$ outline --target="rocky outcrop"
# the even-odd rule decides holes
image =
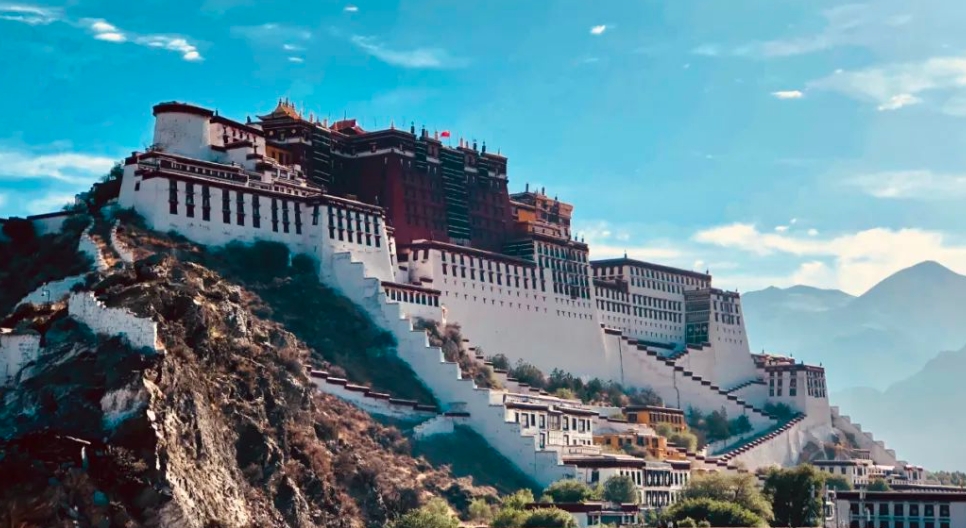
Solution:
[[[332,396],[316,392],[303,367],[311,351],[280,325],[257,316],[258,297],[207,268],[168,256],[153,256],[113,270],[93,290],[103,307],[156,323],[164,354],[131,346],[125,338],[96,332],[61,308],[24,320],[22,311],[1,326],[29,326],[44,335],[45,348],[31,367],[31,376],[15,388],[0,394],[0,481],[0,526],[149,526],[194,527],[303,526],[376,527],[432,495],[446,497],[456,508],[465,508],[471,497],[495,493],[438,470],[409,454],[408,442],[397,430],[375,423],[367,414]]]

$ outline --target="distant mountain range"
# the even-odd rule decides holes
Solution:
[[[953,352],[942,352],[926,364],[924,368],[911,376],[893,384],[884,391],[866,388],[855,388],[831,394],[832,403],[838,406],[865,430],[873,432],[877,438],[885,440],[888,447],[895,449],[900,456],[912,462],[933,469],[966,471],[966,451],[962,450],[961,440],[966,432],[966,416],[962,412],[962,406],[966,399],[966,385],[963,381],[966,374],[966,348]]]
[[[781,289],[773,287],[744,294],[741,300],[752,351],[784,354],[826,367],[829,387],[832,392],[861,387],[883,390],[923,368],[941,350],[957,350],[966,343],[966,278],[935,262],[927,261],[897,272],[858,297],[836,290],[825,290],[803,286]]]

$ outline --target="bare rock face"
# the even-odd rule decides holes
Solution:
[[[160,254],[138,261],[131,269],[115,271],[92,288],[106,305],[125,308],[158,322],[162,351],[134,351],[119,337],[94,335],[59,306],[45,311],[22,309],[0,324],[34,328],[44,336],[44,351],[16,385],[0,393],[0,526],[82,526],[221,527],[322,526],[345,527],[380,526],[434,494],[463,507],[472,497],[496,493],[490,488],[477,488],[410,455],[408,442],[397,430],[383,426],[352,406],[314,391],[304,371],[310,350],[283,327],[253,314],[257,296],[201,265]]]

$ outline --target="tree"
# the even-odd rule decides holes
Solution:
[[[613,476],[604,483],[604,489],[603,496],[605,500],[617,503],[632,503],[637,504],[639,501],[639,495],[636,484],[629,476]]]
[[[392,528],[456,528],[460,525],[458,519],[451,514],[448,507],[445,502],[440,499],[434,499],[422,507],[408,512],[391,524]]]
[[[769,402],[764,405],[764,410],[768,413],[774,416],[781,422],[786,422],[793,418],[796,413],[785,403],[777,403],[777,404]]]
[[[540,509],[531,511],[522,525],[523,528],[577,528],[577,523],[573,516],[567,512],[556,508],[549,508],[545,509]]]
[[[705,521],[715,527],[751,527],[768,526],[764,519],[747,509],[736,503],[704,498],[689,498],[680,501],[667,510],[666,519],[676,521],[677,526],[686,519],[692,519],[692,526],[697,526],[696,522]]]
[[[719,411],[714,411],[707,415],[705,419],[705,430],[708,441],[713,441],[725,439],[730,436],[729,423],[726,411],[723,409]]]
[[[509,372],[510,376],[516,379],[521,383],[524,383],[537,388],[544,388],[546,385],[546,380],[543,373],[537,367],[522,360],[518,360],[516,366]]]
[[[828,489],[839,491],[847,491],[853,489],[852,481],[843,475],[836,475],[830,474],[825,476],[825,484]]]
[[[577,397],[573,391],[568,388],[563,387],[555,390],[553,394],[557,397],[563,399],[576,399]]]
[[[581,481],[570,479],[565,479],[553,483],[544,490],[544,494],[549,495],[555,503],[579,503],[589,500],[593,494],[593,489],[589,486]]]
[[[683,491],[682,496],[687,499],[706,499],[735,504],[768,522],[773,519],[772,507],[768,500],[758,489],[755,477],[750,474],[743,474],[731,475],[720,473],[710,473],[710,474],[694,476]]]
[[[868,484],[867,489],[869,491],[891,491],[891,486],[884,479],[880,478],[875,478]]]
[[[527,504],[530,504],[534,502],[534,496],[531,490],[527,489],[521,489],[511,495],[504,497],[502,503],[503,509],[510,509],[523,510]]]
[[[492,364],[494,369],[498,369],[508,371],[510,370],[510,364],[509,360],[506,355],[501,353],[502,354],[497,354],[489,358],[489,360]]]
[[[485,522],[490,520],[493,516],[493,508],[482,498],[475,498],[470,503],[468,507],[468,512],[469,520],[480,522]]]
[[[771,498],[775,524],[800,527],[809,526],[817,526],[822,517],[821,513],[822,502],[820,497],[824,482],[824,475],[814,467],[806,464],[790,469],[771,468],[766,475],[764,486],[764,493]]]
[[[490,522],[490,528],[518,528],[522,527],[524,522],[529,518],[528,513],[520,509],[504,508],[497,512],[496,514]]]
[[[729,422],[729,428],[732,435],[739,435],[747,433],[753,430],[752,424],[746,415],[742,415]]]

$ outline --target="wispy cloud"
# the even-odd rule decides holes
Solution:
[[[755,58],[777,58],[808,54],[823,51],[842,46],[867,46],[891,37],[897,27],[907,24],[913,18],[905,13],[898,13],[882,7],[876,3],[866,4],[846,4],[827,9],[820,13],[825,20],[825,27],[819,32],[790,38],[751,42],[727,48],[718,44],[710,43],[699,46],[692,51],[696,54],[710,56],[724,55]]]
[[[798,90],[788,90],[786,91],[778,91],[772,92],[772,96],[779,99],[799,99],[804,96],[803,92]]]
[[[29,199],[24,206],[28,213],[33,214],[41,214],[59,211],[65,206],[75,201],[75,194],[59,192],[49,192],[35,198]]]
[[[608,28],[608,26],[606,25],[596,25],[598,26],[594,26],[590,29],[590,33],[593,35],[600,35],[604,33]]]
[[[173,51],[181,54],[183,59],[187,61],[200,61],[204,59],[200,54],[195,46],[182,37],[161,35],[148,35],[135,38],[134,42],[140,45]]]
[[[887,199],[948,200],[958,200],[966,198],[966,174],[941,174],[926,170],[908,170],[906,171],[892,171],[864,174],[849,178],[844,181],[845,185],[854,187],[873,197]]]
[[[251,41],[258,43],[277,45],[295,45],[290,42],[296,40],[308,40],[312,38],[312,32],[303,28],[275,23],[266,23],[262,24],[249,26],[235,26],[230,28],[230,32],[235,35],[243,37]]]
[[[359,11],[358,7],[354,5],[346,5],[343,10],[346,12],[354,13]]]
[[[287,58],[289,62],[298,63],[303,63],[304,59],[300,57],[295,56],[291,56]]]
[[[785,255],[807,259],[792,276],[793,283],[802,283],[825,287],[835,287],[854,294],[861,293],[892,273],[926,260],[935,260],[961,272],[966,271],[966,247],[949,242],[944,233],[919,229],[898,229],[874,228],[823,239],[816,230],[809,230],[806,237],[784,233],[767,233],[759,231],[753,224],[736,223],[699,231],[692,239],[697,242],[745,252],[756,256]]]
[[[61,20],[62,15],[59,9],[38,6],[0,2],[0,20],[4,20],[23,23],[30,25],[46,25]]]
[[[465,59],[453,57],[445,50],[438,48],[419,48],[407,50],[391,49],[371,37],[361,36],[351,36],[351,42],[368,54],[388,64],[405,68],[418,69],[439,69],[463,67],[468,63]]]
[[[90,183],[107,173],[117,160],[108,157],[69,152],[40,154],[27,151],[0,149],[0,181],[7,180],[45,179],[58,181],[71,184],[85,184]]]
[[[288,51],[300,51],[304,49],[302,46],[287,43],[282,46],[283,50]]]
[[[922,102],[922,94],[966,87],[966,57],[934,57],[921,62],[900,63],[874,67],[853,71],[838,70],[833,74],[808,84],[810,88],[835,91],[853,98],[874,103],[880,111],[894,110]],[[943,111],[956,109],[943,107]]]

